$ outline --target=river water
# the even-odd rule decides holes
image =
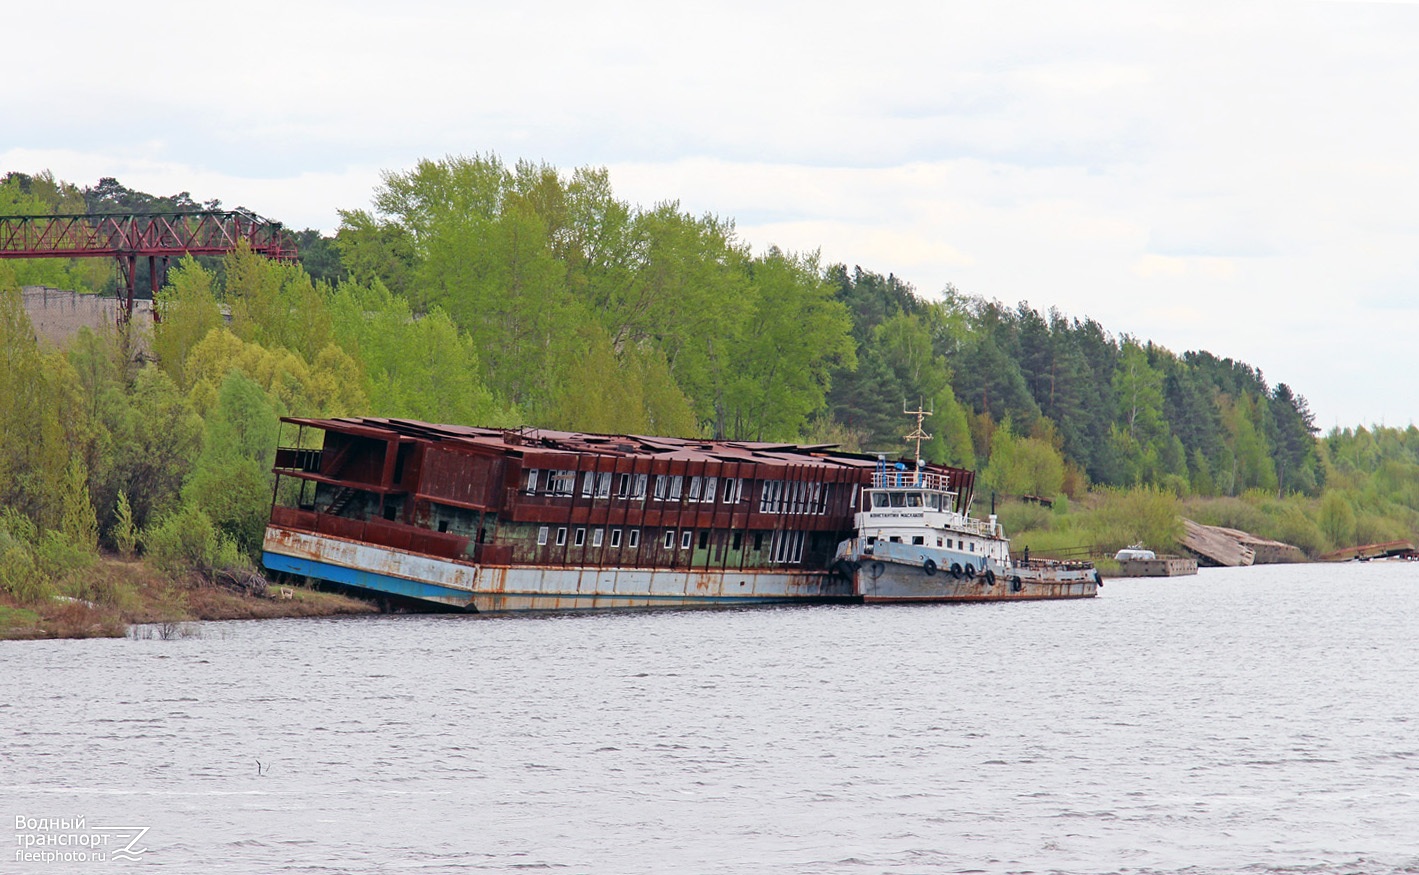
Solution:
[[[1109,581],[1097,600],[997,605],[802,607],[538,617],[395,616],[202,624],[196,637],[0,644],[0,872],[128,871],[270,873],[531,871],[611,873],[856,873],[993,872],[1419,873],[1419,566],[1402,562],[1215,570],[1175,581]],[[105,836],[137,860],[34,862],[16,856],[26,848],[68,849],[69,833]]]

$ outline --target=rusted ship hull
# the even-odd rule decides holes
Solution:
[[[1018,588],[1007,582],[997,581],[992,585],[981,577],[971,580],[955,580],[938,577],[928,578],[918,572],[898,566],[874,581],[868,573],[857,583],[863,603],[978,602],[1020,601],[1091,598],[1097,594],[1097,583],[1092,580],[1063,581],[1041,580],[1022,581]]]
[[[955,578],[949,573],[926,574],[920,566],[870,559],[861,564],[854,577],[854,588],[864,603],[972,602],[1019,601],[1090,598],[1097,595],[1098,581],[1093,575],[1041,573],[1027,569],[1011,570],[1010,576],[1000,575]]]
[[[1090,563],[1047,560],[1014,561],[1004,566],[976,557],[985,567],[978,571],[969,556],[928,547],[878,541],[869,553],[860,549],[862,542],[855,539],[844,544],[835,568],[840,575],[853,581],[853,590],[864,603],[963,602],[1021,601],[1096,597],[1101,578]]]
[[[595,566],[551,567],[474,564],[272,525],[266,529],[263,562],[269,569],[359,588],[372,593],[399,596],[482,613],[628,608],[704,607],[802,602],[858,602],[847,580],[824,573],[733,569],[725,570],[599,567]]]

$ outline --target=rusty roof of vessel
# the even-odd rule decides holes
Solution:
[[[699,438],[587,433],[528,427],[510,429],[434,424],[414,420],[370,417],[346,417],[331,419],[283,417],[282,422],[375,438],[392,436],[474,446],[512,454],[521,454],[531,450],[644,457],[690,461],[772,462],[857,468],[871,467],[879,462],[876,455],[843,451],[833,444],[799,444],[779,442],[714,440]]]

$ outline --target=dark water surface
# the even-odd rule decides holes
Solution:
[[[824,607],[512,618],[410,616],[204,624],[194,639],[7,643],[0,646],[0,872],[136,871],[274,873],[541,871],[612,873],[1219,872],[1419,873],[1419,565],[1374,563],[1213,571],[1175,581],[1111,581],[1094,601],[997,605]],[[17,863],[18,818],[85,818],[87,827],[148,826],[136,862]]]

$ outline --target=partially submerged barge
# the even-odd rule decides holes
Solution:
[[[847,561],[846,545],[876,540],[881,515],[869,506],[884,486],[889,464],[880,457],[839,451],[834,446],[607,435],[529,429],[503,430],[373,418],[319,419],[283,418],[283,433],[295,426],[295,444],[277,449],[275,497],[262,555],[268,569],[471,611],[490,612],[883,600],[881,568],[892,562],[886,536],[869,562]],[[948,574],[909,594],[912,601],[1052,597],[1036,586],[1022,592],[1017,575],[1034,576],[1009,561],[1007,540],[993,531],[968,548],[981,550],[981,579],[947,587]],[[918,464],[913,475],[932,478],[957,523],[966,524],[975,475],[966,469]],[[983,585],[992,566],[1015,586]],[[1066,588],[1073,597],[1093,593],[1093,579]],[[871,522],[870,536],[857,528]]]
[[[586,434],[534,429],[510,430],[436,425],[404,420],[284,418],[283,430],[297,429],[295,445],[278,448],[276,496],[264,544],[264,564],[270,569],[480,612],[857,600],[851,581],[828,570],[837,545],[851,534],[859,487],[871,477],[876,457],[839,452],[828,446]],[[320,447],[310,447],[312,428],[324,434]]]

